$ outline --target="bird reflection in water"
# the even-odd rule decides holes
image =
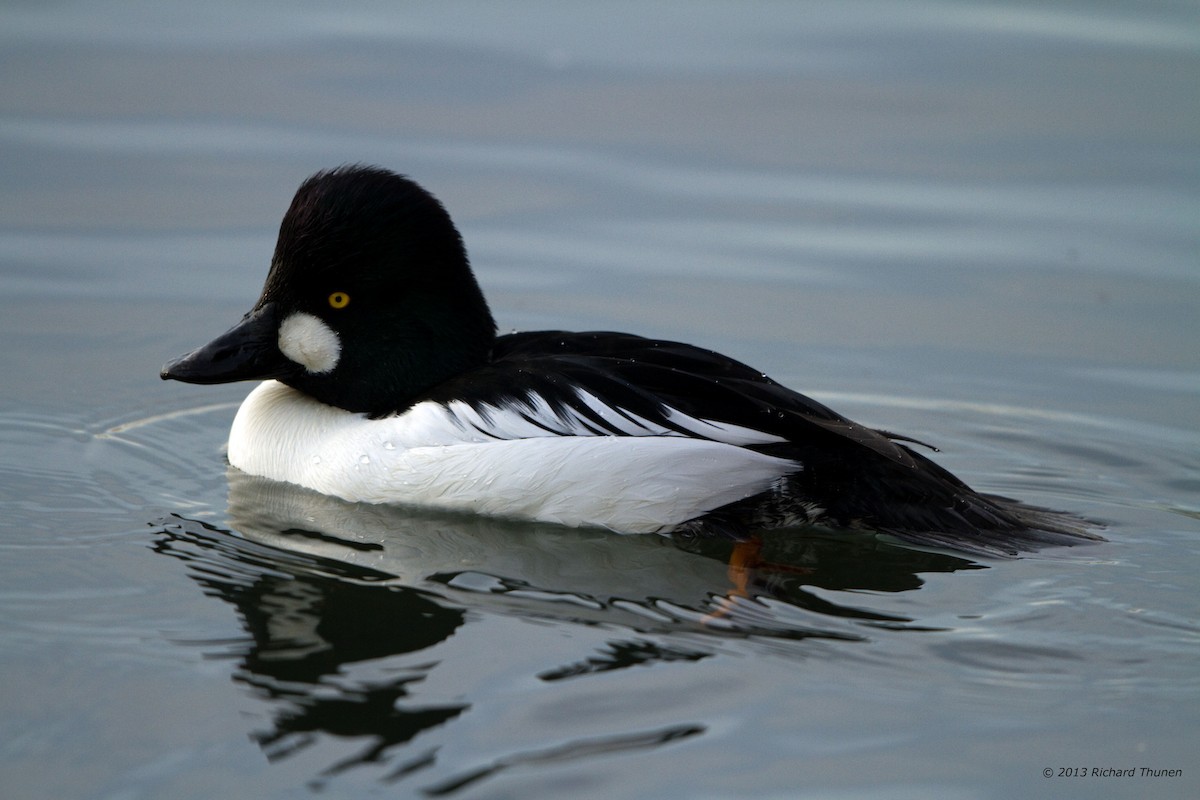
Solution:
[[[922,586],[920,574],[982,568],[963,557],[898,547],[866,534],[781,531],[758,542],[753,561],[737,565],[735,542],[631,536],[381,506],[356,505],[230,470],[229,529],[177,516],[157,522],[156,551],[184,560],[203,591],[234,606],[248,639],[221,647],[238,662],[233,677],[270,704],[270,727],[251,734],[272,761],[287,758],[330,737],[362,745],[319,772],[315,787],[356,766],[384,767],[383,780],[398,780],[436,762],[437,747],[405,748],[421,734],[462,717],[471,707],[461,696],[414,698],[412,690],[450,657],[438,647],[482,616],[499,614],[571,625],[600,625],[615,633],[603,647],[538,672],[537,679],[549,683],[662,662],[696,662],[712,656],[722,636],[756,636],[797,643],[812,639],[854,642],[865,638],[871,626],[907,627],[909,620],[855,605],[839,605],[809,589],[902,592]],[[703,732],[702,725],[639,733],[628,741],[590,742],[564,752],[650,747]],[[487,776],[506,764],[496,764],[479,772]]]

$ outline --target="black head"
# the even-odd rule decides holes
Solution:
[[[380,168],[353,166],[316,173],[301,185],[284,217],[267,279],[258,302],[237,326],[209,344],[163,367],[162,378],[198,383],[275,378],[323,402],[349,410],[383,414],[405,408],[422,393],[448,378],[487,362],[496,328],[470,267],[460,235],[440,202],[413,181]]]

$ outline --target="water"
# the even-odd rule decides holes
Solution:
[[[0,785],[6,798],[276,797],[321,796],[841,798],[1194,797],[1200,642],[1195,574],[1200,563],[1200,370],[1197,342],[1200,27],[1190,4],[803,4],[618,6],[382,4],[189,7],[124,1],[7,7],[1,14],[0,165],[0,443]],[[317,168],[355,160],[385,164],[428,184],[456,215],[502,328],[615,328],[691,341],[729,352],[859,420],[937,443],[938,460],[977,486],[1104,520],[1109,543],[996,563],[901,548],[866,535],[773,536],[749,573],[729,569],[730,548],[358,506],[226,472],[221,446],[245,386],[199,388],[158,382],[160,363],[225,329],[257,296],[280,216],[300,179]],[[1092,768],[1183,769],[1179,777],[1092,775]]]

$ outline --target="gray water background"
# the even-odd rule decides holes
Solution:
[[[7,5],[0,12],[0,795],[10,798],[466,796],[470,797],[823,798],[1196,797],[1200,611],[1200,15],[1193,3],[535,3],[168,4],[129,1]],[[245,386],[199,388],[158,382],[160,363],[226,329],[257,297],[279,220],[298,182],[316,168],[374,162],[409,174],[438,194],[458,221],[501,328],[626,329],[724,350],[861,421],[936,443],[937,459],[976,486],[1104,520],[1108,544],[987,563],[820,533],[774,544],[746,599],[733,600],[723,554],[643,539],[350,506],[226,473],[221,446]],[[1183,769],[1181,777],[1100,777],[1105,768]]]

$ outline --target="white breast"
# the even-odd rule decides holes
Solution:
[[[601,526],[625,533],[662,532],[711,510],[768,489],[780,476],[801,469],[797,463],[760,454],[726,442],[684,437],[613,408],[609,411],[627,421],[629,436],[593,435],[545,409],[537,413],[537,424],[507,409],[489,408],[481,415],[463,403],[421,403],[401,415],[377,420],[324,405],[277,382],[268,380],[256,388],[241,406],[231,429],[228,454],[231,464],[244,472],[295,484],[354,502],[407,504],[581,526]],[[740,443],[776,439],[758,432],[673,414],[671,421]],[[600,402],[588,395],[589,406]]]

